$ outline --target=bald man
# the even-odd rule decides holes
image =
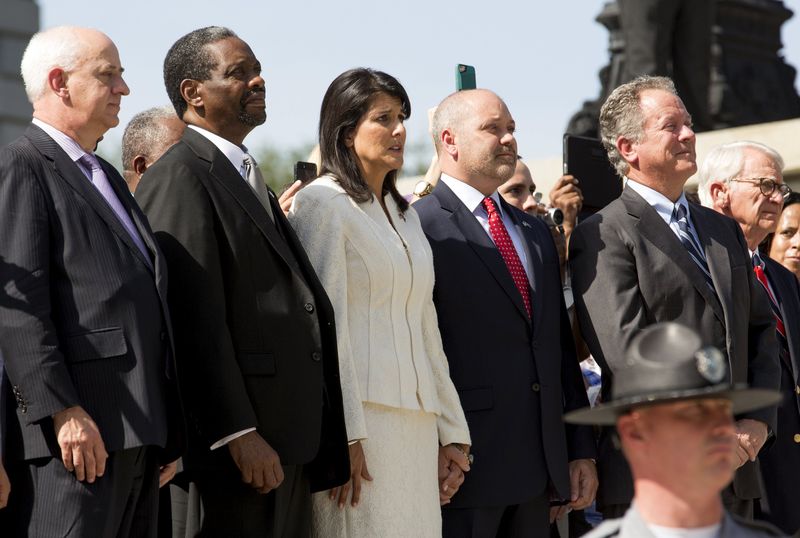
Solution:
[[[119,174],[93,152],[97,142],[108,129],[117,125],[121,98],[129,93],[116,46],[104,33],[83,28],[57,27],[34,35],[25,51],[21,66],[27,94],[33,106],[33,121],[24,135],[0,151],[0,280],[5,285],[0,304],[0,348],[16,405],[16,414],[8,417],[8,447],[5,453],[14,489],[2,535],[17,536],[155,536],[159,467],[178,459],[182,429],[171,350],[171,331],[166,301],[166,267],[150,228]]]
[[[173,145],[182,137],[186,125],[176,114],[172,107],[154,107],[136,114],[127,125],[124,132],[122,142],[122,154],[123,176],[133,194],[145,170],[156,161]]]
[[[503,100],[488,90],[468,90],[451,95],[440,104],[432,121],[442,177],[431,194],[414,203],[433,251],[436,280],[434,296],[443,343],[474,443],[475,465],[451,503],[443,509],[443,536],[547,536],[550,504],[567,504],[580,509],[592,502],[597,484],[591,431],[582,427],[565,427],[561,419],[563,411],[588,405],[561,290],[557,253],[546,224],[503,201],[496,189],[513,175],[518,158],[513,119]]]

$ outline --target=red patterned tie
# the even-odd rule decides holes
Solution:
[[[789,359],[788,343],[784,323],[780,311],[780,307],[776,297],[770,289],[766,275],[764,270],[765,264],[761,259],[758,253],[755,253],[752,258],[755,274],[757,279],[762,285],[766,291],[769,299],[773,315],[776,321],[777,338],[781,348],[780,351],[782,358],[788,361]]]
[[[522,265],[516,250],[498,211],[494,201],[487,196],[483,201],[483,205],[487,212],[490,231],[491,236],[499,251],[511,275],[514,282],[522,297],[525,308],[530,319],[532,313],[530,299],[528,281],[526,273]]]

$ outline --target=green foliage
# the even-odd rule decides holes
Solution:
[[[284,187],[293,182],[293,173],[295,161],[306,161],[314,144],[306,144],[304,146],[284,151],[271,147],[260,147],[254,148],[253,153],[266,182],[276,193],[280,193]]]

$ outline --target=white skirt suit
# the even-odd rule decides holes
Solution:
[[[322,537],[428,537],[441,536],[441,517],[438,496],[437,454],[439,445],[454,443],[470,444],[469,429],[444,356],[432,294],[434,282],[432,253],[415,211],[410,208],[403,215],[390,195],[384,197],[391,223],[376,199],[360,204],[353,201],[332,177],[322,177],[309,184],[295,196],[289,218],[333,304],[336,318],[340,372],[348,439],[361,440],[372,482],[363,481],[360,505],[342,509],[323,492],[313,496],[313,534]]]

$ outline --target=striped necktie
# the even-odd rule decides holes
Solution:
[[[781,357],[789,363],[789,353],[788,342],[778,300],[770,288],[765,272],[765,264],[757,252],[752,255],[752,261],[755,274],[757,279],[765,289],[768,296],[773,315],[776,321],[776,335],[780,345],[780,349]]]
[[[716,293],[713,281],[703,250],[691,234],[689,227],[688,216],[685,208],[680,204],[676,204],[671,218],[677,223],[679,230],[678,236],[681,242],[688,252],[690,257],[702,272],[709,287]]]

